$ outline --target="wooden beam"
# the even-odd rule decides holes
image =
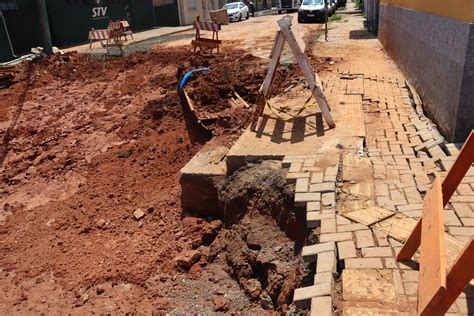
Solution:
[[[473,130],[463,146],[456,160],[446,176],[442,184],[443,202],[443,208],[447,205],[452,195],[463,178],[468,171],[474,161],[474,130]],[[420,219],[402,248],[397,257],[397,261],[409,260],[415,253],[420,246],[422,219]]]
[[[283,51],[284,46],[285,42],[285,38],[281,32],[277,31],[276,39],[274,45],[272,49],[271,58],[271,63],[268,71],[264,81],[262,85],[262,91],[265,98],[269,97],[270,88],[273,82],[274,76],[279,63],[280,58]]]
[[[416,252],[420,245],[421,239],[421,237],[422,219],[420,219],[412,231],[409,237],[405,242],[402,248],[398,254],[397,257],[397,261],[403,261],[410,260]]]
[[[446,257],[446,249],[444,231],[444,213],[442,189],[440,176],[434,180],[433,186],[424,199],[424,203],[422,213],[422,226],[420,254],[420,267],[419,278],[418,301],[418,314],[423,315],[434,315],[431,313],[426,313],[434,306],[446,291],[446,272],[447,268]]]
[[[447,203],[455,191],[457,187],[462,180],[469,169],[474,162],[474,129],[464,144],[456,160],[450,169],[445,178],[443,184],[443,197],[447,205]]]
[[[459,296],[464,289],[474,277],[474,270],[473,266],[474,260],[474,237],[471,237],[470,242],[465,246],[449,270],[447,274],[446,286],[447,290],[437,304],[431,310],[438,312],[444,315]]]
[[[327,123],[330,128],[335,128],[335,123],[330,115],[328,103],[316,81],[315,76],[314,70],[313,70],[309,60],[300,47],[291,27],[291,18],[292,17],[288,16],[283,18],[278,21],[279,26],[285,37],[285,38],[289,45],[293,55],[298,63],[305,77],[310,88],[313,93],[320,108],[323,116]]]

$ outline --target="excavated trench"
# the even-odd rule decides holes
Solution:
[[[307,268],[302,259],[300,253],[301,248],[308,237],[304,213],[293,208],[294,188],[287,184],[283,176],[280,161],[264,161],[259,163],[248,165],[241,168],[216,184],[218,192],[217,196],[218,214],[208,214],[222,220],[224,225],[210,245],[209,252],[209,261],[223,266],[225,271],[236,281],[251,301],[258,304],[264,309],[285,312],[290,308],[293,292],[307,272]],[[199,216],[207,216],[201,212]]]

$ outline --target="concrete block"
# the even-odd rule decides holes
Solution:
[[[321,193],[311,193],[313,192],[307,193],[297,193],[299,192],[295,193],[295,206],[303,207],[307,205],[305,204],[308,202],[312,202],[321,201]]]
[[[298,178],[296,181],[295,192],[308,192],[309,178],[305,178],[307,177],[303,178]]]
[[[306,205],[306,211],[309,212],[320,211],[321,209],[321,203],[319,202],[307,202]]]
[[[311,181],[310,181],[312,184],[317,183],[322,183],[324,180],[324,173],[322,172],[313,172],[311,177]]]
[[[311,303],[311,299],[314,297],[331,296],[332,294],[331,284],[326,283],[322,283],[316,285],[300,288],[295,289],[293,299],[293,301],[298,308],[305,309],[309,308]]]
[[[314,228],[320,226],[320,223],[322,219],[330,219],[335,217],[335,214],[322,214],[319,212],[307,212],[306,215],[306,224],[308,228]]]
[[[383,268],[383,264],[381,258],[348,258],[350,259],[345,259],[345,269],[381,269]]]
[[[319,253],[317,256],[316,269],[316,273],[329,272],[336,272],[336,258],[335,253],[334,251],[331,251],[327,252]]]
[[[323,219],[321,222],[321,233],[336,233],[336,220],[334,216],[333,218]]]
[[[329,192],[334,192],[336,188],[334,182],[323,182],[319,183],[311,184],[309,188],[309,191],[314,192],[322,192],[320,193]]]
[[[332,316],[333,314],[333,307],[332,298],[329,296],[323,296],[321,297],[315,297],[311,299],[311,308],[310,315],[313,316]]]
[[[375,246],[374,240],[372,236],[372,232],[369,230],[365,230],[361,231],[356,231],[355,233],[357,245],[357,248],[362,248],[371,247]]]
[[[334,252],[336,248],[335,247],[335,243],[331,241],[332,242],[318,243],[320,244],[311,245],[303,247],[302,252],[302,256],[304,261],[307,262],[315,262],[319,253],[328,252]]]
[[[320,236],[320,242],[339,241],[352,240],[352,233],[348,232],[342,232],[342,233],[322,234]]]
[[[348,240],[346,241],[342,241],[337,243],[338,253],[338,258],[341,260],[349,258],[356,258],[357,256],[355,245],[353,240]]]
[[[362,256],[365,257],[393,257],[392,251],[391,247],[371,247],[369,248],[362,248]]]
[[[324,206],[332,207],[336,207],[335,194],[334,192],[325,192],[327,193],[323,193],[321,197],[321,201]]]
[[[329,272],[326,272],[316,273],[314,277],[314,285],[322,283],[329,283],[333,284],[334,282],[334,277],[333,273],[328,271]]]
[[[352,223],[354,224],[342,225],[338,226],[338,232],[352,232],[360,230],[367,230],[368,227],[365,225],[358,223]]]

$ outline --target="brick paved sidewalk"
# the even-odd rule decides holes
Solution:
[[[332,51],[335,57],[343,57],[344,61],[338,66],[338,71],[322,78],[326,95],[338,95],[341,103],[333,106],[344,107],[344,99],[359,100],[364,113],[365,133],[365,150],[349,149],[344,151],[342,159],[336,156],[330,166],[321,167],[318,161],[324,153],[318,156],[287,156],[284,161],[289,170],[288,179],[296,182],[295,207],[303,206],[307,216],[307,227],[319,229],[319,243],[306,246],[301,253],[307,262],[316,262],[316,272],[313,286],[296,289],[294,299],[298,306],[311,309],[311,315],[330,315],[333,310],[332,305],[336,304],[336,311],[348,315],[415,315],[417,306],[418,276],[417,255],[412,262],[397,263],[395,257],[420,215],[424,195],[437,175],[444,177],[457,156],[459,146],[446,143],[432,122],[422,115],[417,114],[403,75],[385,53],[379,42],[363,30],[361,15],[343,15],[341,23],[333,23],[329,36],[330,41],[317,46],[314,53]],[[448,264],[455,258],[465,242],[474,234],[474,170],[472,167],[445,209],[448,251]],[[448,312],[453,315],[464,315],[474,312],[474,286],[469,286]],[[342,302],[338,302],[336,290],[338,283],[342,283]],[[332,201],[338,192],[337,207]],[[329,171],[331,178],[325,179]]]

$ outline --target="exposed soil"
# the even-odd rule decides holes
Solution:
[[[88,312],[96,310],[153,311],[176,307],[163,287],[176,288],[176,274],[181,272],[174,257],[188,249],[195,249],[207,241],[219,226],[197,218],[183,219],[179,202],[178,170],[209,140],[183,113],[177,90],[177,69],[192,59],[187,49],[161,49],[106,61],[88,60],[84,55],[74,54],[38,60],[9,70],[15,74],[12,86],[0,90],[1,106],[1,164],[0,255],[1,286],[0,310],[7,312]],[[239,126],[218,127],[221,132],[212,142],[227,145],[238,136]],[[156,291],[150,291],[145,284],[159,274]],[[229,59],[242,53],[229,51]],[[141,217],[134,215],[138,208],[145,214]],[[102,302],[104,288],[109,299]],[[209,300],[207,310],[214,304]],[[167,299],[154,300],[161,296]]]
[[[254,103],[258,89],[266,74],[268,63],[239,50],[227,49],[216,57],[195,56],[186,48],[161,48],[105,61],[88,60],[85,55],[74,53],[37,60],[8,69],[8,83],[0,88],[0,201],[0,310],[7,314],[15,313],[170,312],[174,314],[185,313],[286,311],[302,267],[297,251],[305,236],[304,229],[300,235],[288,234],[298,223],[297,215],[292,213],[287,204],[291,199],[282,179],[270,168],[263,168],[261,177],[251,177],[244,171],[232,178],[222,193],[226,211],[233,209],[234,216],[223,215],[221,220],[184,215],[179,204],[179,170],[212,136],[203,132],[183,109],[177,88],[183,74],[190,69],[209,67],[210,71],[193,76],[187,85],[199,111],[219,117],[210,145],[230,146],[248,122],[251,110],[229,106],[233,91],[237,91],[250,105]],[[299,69],[286,63],[276,74],[273,94],[285,93],[292,80],[298,81]],[[252,267],[243,276],[234,263],[241,259]],[[236,185],[246,189],[254,199],[245,200]],[[313,65],[317,70],[325,61]]]

